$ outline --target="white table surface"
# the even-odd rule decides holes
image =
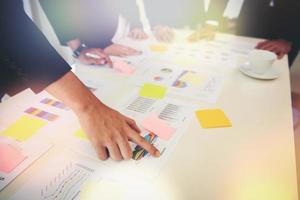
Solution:
[[[233,128],[207,129],[202,129],[194,117],[188,130],[183,136],[156,181],[157,185],[163,185],[174,200],[294,200],[298,199],[295,154],[291,104],[289,71],[286,57],[280,61],[276,61],[275,66],[281,69],[281,75],[279,79],[271,81],[261,81],[247,77],[240,73],[237,68],[230,71],[226,83],[216,104],[208,104],[195,102],[199,108],[221,108],[232,121]],[[57,154],[63,149],[63,145],[58,144],[27,169],[0,193],[0,199],[6,199],[20,188],[30,177],[38,169],[49,159]],[[106,77],[126,83],[127,78],[123,76],[112,76],[108,73],[103,73],[104,70],[94,68],[90,69],[77,66],[77,73],[83,76]],[[31,93],[26,91],[0,105],[0,109],[7,109]],[[125,94],[133,88],[125,83],[122,92],[111,98],[112,101]],[[249,38],[238,38],[248,42],[257,41]]]

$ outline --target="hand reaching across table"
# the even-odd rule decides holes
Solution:
[[[104,51],[105,53],[111,56],[117,56],[122,57],[133,56],[142,54],[142,52],[137,50],[123,45],[117,44],[113,44],[104,49]]]
[[[259,44],[255,47],[258,49],[270,51],[276,53],[278,57],[278,59],[282,59],[284,56],[290,52],[292,48],[292,44],[288,41],[280,39],[278,40],[269,40],[258,43]]]

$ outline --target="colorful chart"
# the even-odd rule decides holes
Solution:
[[[24,112],[31,115],[38,117],[42,119],[46,119],[45,120],[53,122],[54,121],[57,119],[58,119],[59,116],[45,111],[32,107],[30,108],[25,111]]]
[[[172,86],[178,88],[186,88],[187,86],[188,85],[184,82],[179,80],[176,80],[173,84]]]
[[[46,99],[43,99],[40,103],[55,107],[61,109],[68,110],[67,106],[63,103],[49,98],[44,98]]]
[[[191,71],[183,71],[176,80],[173,84],[172,86],[178,88],[184,88],[190,86],[199,86],[203,84],[207,79],[207,77],[201,75],[201,74]]]
[[[145,157],[148,153],[147,151],[138,145],[137,145],[134,150],[133,153],[133,159],[136,160],[140,160]],[[152,133],[148,133],[150,134],[147,134],[144,138],[146,141],[152,144],[154,144],[157,140],[158,137],[154,134]]]

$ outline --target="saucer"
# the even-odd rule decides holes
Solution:
[[[252,71],[251,68],[250,64],[246,63],[245,63],[241,65],[239,69],[242,73],[248,76],[256,79],[267,80],[272,80],[277,79],[280,75],[280,74],[279,70],[273,67],[272,67],[264,73],[263,74],[257,73]]]

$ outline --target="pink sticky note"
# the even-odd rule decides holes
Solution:
[[[123,61],[119,60],[117,62],[116,60],[113,64],[113,68],[122,73],[130,75],[134,73],[135,70],[134,67],[127,63]]]
[[[26,159],[26,156],[22,155],[22,153],[18,150],[16,149],[12,146],[8,144],[4,143],[0,143],[0,171],[5,173],[9,173],[13,170],[22,162]]]
[[[142,126],[147,130],[153,133],[159,137],[160,138],[165,140],[169,140],[173,135],[176,130],[177,129],[172,128],[168,123],[160,119],[154,115],[151,115],[145,119],[144,120],[142,123]]]

